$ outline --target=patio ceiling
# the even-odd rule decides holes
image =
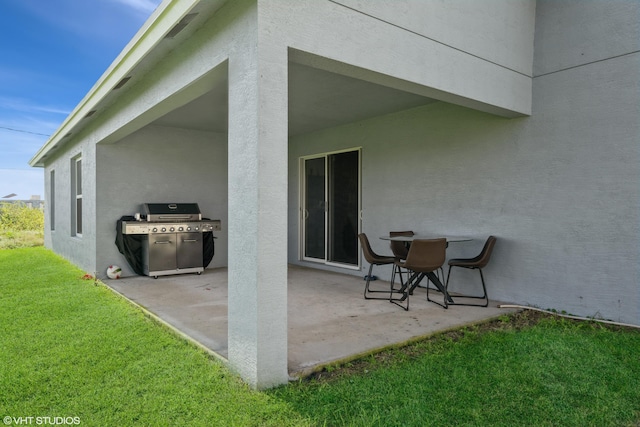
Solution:
[[[306,65],[290,62],[289,67],[289,135],[294,136],[342,125],[431,103],[436,101],[426,97]],[[158,125],[206,131],[226,132],[228,122],[227,87],[229,81],[225,78],[219,80],[211,90],[193,101],[168,113],[154,122]]]

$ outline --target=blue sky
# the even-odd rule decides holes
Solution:
[[[44,197],[44,172],[42,168],[31,168],[27,163],[91,88],[155,9],[162,0],[0,0],[0,102],[0,198],[16,192],[14,199],[28,199],[33,195]]]

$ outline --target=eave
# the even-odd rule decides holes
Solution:
[[[29,165],[33,167],[44,167],[47,158],[66,143],[82,123],[98,111],[101,104],[112,92],[128,82],[124,79],[132,78],[134,71],[141,61],[161,43],[174,29],[188,13],[202,1],[200,0],[183,0],[177,1],[165,0],[157,8],[150,17],[95,84],[59,127],[29,161]]]

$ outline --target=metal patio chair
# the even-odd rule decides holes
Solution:
[[[443,266],[446,256],[446,251],[447,243],[445,238],[439,238],[435,239],[418,239],[413,241],[409,250],[406,261],[396,261],[396,265],[411,271],[411,276],[401,289],[403,295],[401,298],[390,301],[408,311],[409,307],[409,296],[425,277],[429,280],[446,295],[446,290],[435,272]],[[406,300],[406,307],[400,303]],[[446,306],[447,298],[443,307],[447,308]]]
[[[375,253],[371,248],[368,238],[365,233],[360,233],[358,237],[360,241],[365,259],[370,265],[366,279],[366,283],[364,291],[364,299],[389,299],[389,296],[385,297],[372,297],[368,294],[377,293],[384,293],[388,295],[393,292],[393,284],[391,284],[390,290],[371,290],[369,288],[372,275],[373,266],[389,265],[394,264],[395,260],[394,256],[385,256]]]
[[[410,242],[396,241],[390,240],[390,246],[392,251],[397,260],[406,260],[411,243]],[[404,236],[413,236],[416,234],[412,231],[393,231],[389,232],[389,237]],[[392,287],[397,273],[400,277],[401,285],[403,284],[402,270],[403,269],[396,264],[392,275]],[[442,268],[439,268],[436,272],[437,277],[444,283],[444,273]],[[421,288],[428,288],[431,281],[428,281],[426,286],[417,286]]]
[[[477,269],[480,275],[483,291],[483,296],[467,295],[456,295],[455,298],[460,298],[481,299],[485,302],[481,304],[463,303],[449,302],[449,305],[453,305],[476,306],[487,307],[489,299],[482,270],[488,263],[490,261],[491,255],[497,239],[495,236],[489,236],[485,243],[483,248],[479,255],[473,258],[457,259],[452,259],[448,261],[449,269],[445,289],[448,292],[449,281],[452,267],[457,267],[471,269]]]

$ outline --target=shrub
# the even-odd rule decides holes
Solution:
[[[0,204],[0,229],[5,229],[17,231],[40,231],[44,229],[44,214],[42,210],[30,208],[23,203],[18,202],[16,203],[5,202]]]
[[[35,231],[31,230],[23,231],[18,231],[4,230],[0,229],[0,250],[40,246],[44,246],[44,231]]]

